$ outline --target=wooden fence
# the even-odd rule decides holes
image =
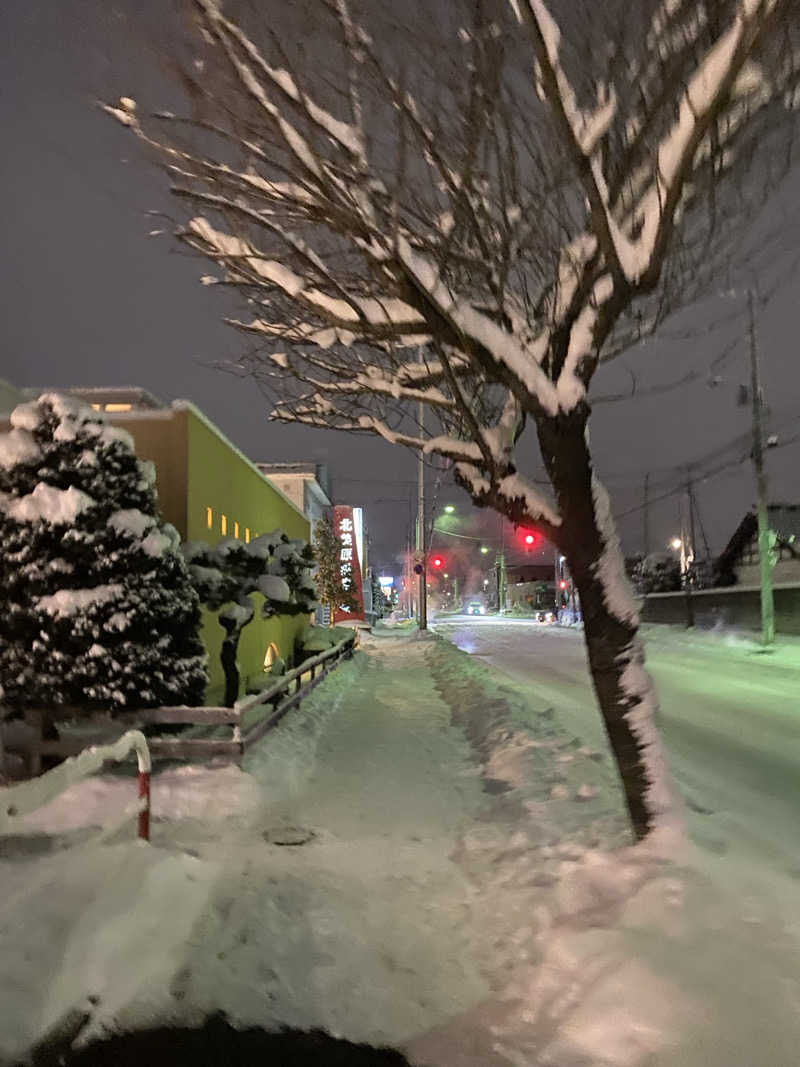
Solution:
[[[26,710],[25,721],[29,728],[24,739],[6,744],[6,750],[26,756],[28,776],[34,777],[40,773],[43,755],[65,758],[78,754],[91,744],[107,742],[128,730],[154,725],[180,725],[194,727],[193,736],[148,736],[148,745],[152,756],[188,760],[224,756],[240,764],[247,749],[267,733],[320,682],[341,660],[352,656],[356,639],[354,634],[331,648],[305,661],[298,667],[275,679],[273,684],[241,699],[232,707],[202,707],[180,706],[137,710],[113,715],[81,716],[75,731],[55,739],[43,738],[43,726],[47,716],[40,710]],[[230,737],[196,735],[225,726],[231,727]]]

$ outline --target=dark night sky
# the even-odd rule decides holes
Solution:
[[[4,205],[3,254],[0,263],[0,312],[4,334],[0,376],[20,385],[140,384],[165,399],[188,397],[202,408],[253,459],[328,461],[339,500],[365,504],[375,544],[374,562],[388,567],[405,542],[415,458],[378,440],[268,423],[266,405],[256,388],[209,365],[236,352],[241,340],[220,322],[224,297],[197,284],[205,265],[175,253],[168,237],[147,237],[158,224],[143,215],[149,209],[170,210],[163,177],[147,164],[130,136],[93,106],[94,100],[128,94],[152,104],[169,105],[174,91],[158,68],[148,44],[160,34],[163,5],[152,0],[5,0],[0,13],[0,123],[4,144],[0,161],[0,201]],[[591,427],[599,471],[608,482],[618,514],[639,505],[644,472],[653,471],[654,497],[678,483],[677,465],[705,456],[749,428],[748,411],[735,407],[736,386],[748,376],[744,342],[718,372],[724,381],[711,390],[706,375],[669,393],[597,406]],[[690,339],[653,342],[597,376],[596,395],[617,391],[631,381],[625,365],[636,368],[639,389],[675,381],[694,365],[703,372],[727,339],[745,331],[746,319],[740,315],[718,335],[702,332],[706,324],[744,304],[731,299],[704,304],[670,329],[676,334],[689,327]],[[800,301],[800,274],[790,274],[759,321],[765,391],[783,441],[800,431],[800,372],[797,367],[796,307]],[[699,485],[697,495],[713,551],[719,550],[754,497],[752,472],[745,462]],[[773,499],[800,503],[797,472],[800,443],[769,453]],[[652,546],[660,548],[678,529],[678,495],[651,507]],[[642,514],[639,510],[620,520],[625,546],[631,552],[642,548]],[[498,518],[476,512],[467,532],[496,530]],[[470,511],[465,495],[453,487],[439,499],[455,502],[466,517]],[[782,201],[795,215],[800,185],[795,176]],[[149,13],[149,23],[141,30],[138,14]]]

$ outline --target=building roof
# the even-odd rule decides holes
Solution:
[[[77,386],[75,387],[29,387],[24,390],[25,395],[32,399],[49,392],[60,392],[75,396],[89,404],[98,405],[104,408],[109,404],[131,405],[131,409],[161,409],[168,406],[147,390],[138,386]]]
[[[716,561],[715,570],[718,574],[731,574],[741,559],[745,552],[758,537],[758,523],[755,510],[751,510],[743,518],[720,555]],[[775,503],[767,506],[769,528],[777,534],[778,545],[791,546],[793,542],[800,540],[800,505],[796,504]]]
[[[332,506],[332,493],[330,476],[327,465],[309,462],[260,462],[256,464],[260,471],[268,477],[283,477],[298,478],[310,483],[311,490],[323,506]]]

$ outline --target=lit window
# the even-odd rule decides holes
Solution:
[[[240,527],[238,521],[234,521],[234,538],[239,539],[240,535]]]
[[[213,510],[211,507],[207,507],[206,511],[207,515],[207,528],[212,530],[213,524]]]
[[[221,533],[226,536],[227,532],[227,516],[223,514],[220,517],[221,529]]]
[[[92,409],[97,410],[101,410],[101,405],[97,403],[92,403],[91,405]]]
[[[250,530],[249,528],[245,528],[245,539],[246,543],[249,543],[251,538]]]
[[[133,406],[129,403],[109,403],[105,405],[105,410],[108,412],[121,412],[130,411]]]

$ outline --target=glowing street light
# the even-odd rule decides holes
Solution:
[[[453,514],[456,508],[452,505],[445,505],[444,509],[443,509],[446,514]]]
[[[489,548],[487,546],[483,545],[480,548],[480,552],[485,555],[489,552]]]
[[[675,550],[678,550],[682,548],[682,539],[675,537],[670,542],[670,547]]]

